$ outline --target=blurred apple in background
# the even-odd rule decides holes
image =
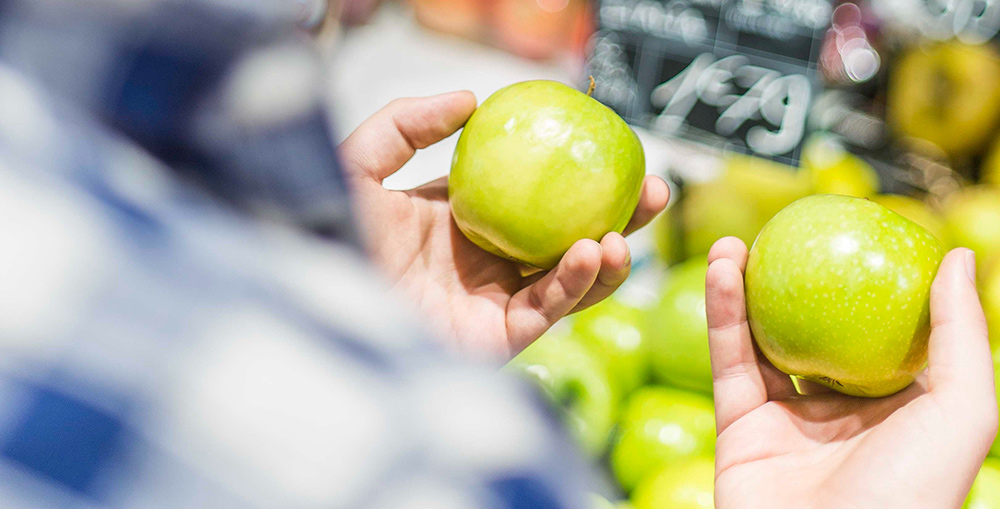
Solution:
[[[714,509],[714,477],[715,473],[714,458],[710,457],[694,458],[672,464],[641,482],[632,495],[631,499],[636,509]]]
[[[802,171],[806,171],[811,180],[813,192],[820,194],[836,194],[863,198],[875,195],[879,190],[879,181],[875,170],[865,161],[844,149],[840,142],[831,136],[819,134],[811,137],[803,149],[802,160]]]
[[[725,156],[723,162],[723,174],[722,179],[731,188],[750,199],[756,211],[756,215],[759,222],[758,230],[772,217],[787,205],[811,193],[811,182],[807,174],[789,166],[761,158],[733,153]]]
[[[417,20],[423,25],[431,29],[463,37],[475,39],[483,36],[483,24],[486,18],[483,13],[484,0],[410,0]]]
[[[1000,460],[993,458],[987,458],[975,480],[964,505],[962,509],[1000,509]]]
[[[951,245],[946,225],[942,216],[924,202],[908,196],[884,194],[870,197],[873,201],[901,215],[925,228],[936,237],[946,248]]]
[[[686,458],[713,454],[715,442],[715,425],[713,403],[711,399],[702,395],[665,387],[647,386],[636,391],[626,402],[621,415],[617,440],[611,454],[612,469],[621,486],[627,491],[631,490],[646,476]]]
[[[572,337],[586,345],[606,360],[611,378],[617,385],[619,394],[625,395],[642,385],[646,380],[648,373],[648,362],[643,329],[644,311],[623,302],[618,298],[613,296],[573,316]]]
[[[951,196],[945,204],[944,216],[953,245],[970,248],[976,253],[978,273],[981,277],[1000,252],[1000,190],[989,187],[981,186],[963,189]]]
[[[529,81],[508,86],[491,95],[469,118],[458,140],[448,183],[448,190],[452,212],[459,229],[475,244],[496,255],[543,269],[553,268],[574,242],[585,238],[599,240],[610,231],[622,232],[636,208],[646,168],[643,149],[636,134],[615,112],[587,95],[560,83],[549,81]]]
[[[810,193],[811,183],[808,175],[789,166],[756,157],[737,154],[723,155],[721,175],[715,180],[685,185],[681,199],[673,203],[652,227],[658,256],[669,265],[679,263],[689,258],[707,254],[714,242],[726,236],[736,236],[749,246],[765,223],[783,207]]]
[[[993,144],[980,169],[980,173],[979,178],[980,182],[996,186],[1000,184],[1000,137],[992,143]]]
[[[654,377],[670,385],[710,393],[712,389],[711,365],[709,356],[705,307],[705,278],[707,270],[707,261],[702,255],[672,267],[666,278],[659,302],[649,310],[646,337],[651,357],[650,361]]]
[[[815,195],[796,201],[768,222],[750,251],[745,272],[747,312],[753,335],[763,354],[781,371],[828,386],[836,391],[855,396],[878,397],[892,394],[909,385],[926,363],[929,332],[929,297],[931,285],[945,251],[938,240],[921,226],[871,201],[836,195]]]
[[[734,236],[751,243],[762,225],[750,196],[732,188],[722,180],[686,186],[683,190],[683,197],[667,209],[657,221],[656,232],[657,254],[669,265],[680,262],[690,257],[706,254],[717,239],[728,236]]]
[[[973,45],[952,41],[925,47],[916,47],[906,50],[895,64],[889,77],[887,113],[888,120],[899,135],[923,139],[934,144],[955,160],[961,160],[983,149],[992,138],[1000,119],[1000,59],[992,44]]]
[[[571,338],[565,332],[550,332],[539,339],[513,359],[504,369],[524,376],[538,385],[562,413],[569,430],[586,452],[594,456],[600,455],[606,448],[615,419],[619,399],[614,384],[611,380],[604,357]]]

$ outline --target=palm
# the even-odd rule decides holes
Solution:
[[[369,252],[399,290],[422,311],[427,320],[465,352],[507,359],[531,343],[562,316],[590,305],[610,295],[628,277],[630,263],[628,248],[622,236],[611,232],[600,241],[582,240],[573,245],[554,270],[525,274],[519,265],[483,251],[465,238],[452,219],[447,194],[447,180],[443,178],[409,191],[389,191],[382,186],[382,180],[402,167],[416,150],[437,142],[460,128],[475,108],[475,99],[470,93],[455,93],[423,99],[396,100],[359,127],[341,146],[346,173],[353,187],[357,213]],[[648,223],[665,206],[669,193],[663,180],[647,176],[635,214],[626,229],[626,234]]]
[[[928,425],[927,419],[943,415],[931,397],[917,384],[902,393],[878,400],[865,400],[832,394],[791,398],[783,401],[770,401],[735,422],[720,435],[718,448],[736,453],[726,455],[726,462],[718,465],[717,496],[721,507],[769,507],[775,496],[793,496],[803,501],[822,493],[831,507],[920,507],[919,498],[922,486],[913,482],[920,477],[920,468],[913,471],[899,470],[890,480],[867,490],[839,489],[869,485],[868,480],[884,477],[887,459],[891,461],[905,454],[915,444],[926,444],[935,437],[927,436],[928,430],[940,428],[940,424]]]
[[[474,338],[475,343],[467,346],[475,350],[494,350],[510,344],[506,323],[506,311],[512,296],[526,286],[529,279],[522,277],[518,265],[493,255],[477,247],[460,232],[452,218],[447,197],[447,182],[442,179],[410,191],[386,192],[387,211],[381,229],[386,239],[374,243],[373,254],[392,280],[425,310],[438,310],[428,317],[441,319],[436,325],[448,331],[456,338]]]
[[[719,508],[756,508],[813,507],[864,508],[959,507],[995,434],[997,420],[988,342],[976,294],[956,252],[944,259],[932,292],[931,312],[934,327],[931,335],[929,369],[912,386],[888,398],[868,399],[845,396],[807,382],[801,386],[809,395],[798,394],[789,377],[776,370],[753,344],[745,313],[741,272],[746,259],[746,247],[736,239],[726,239],[712,248],[707,285],[707,304],[717,412],[716,503]]]

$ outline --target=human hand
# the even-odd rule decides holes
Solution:
[[[339,148],[353,193],[356,213],[369,253],[396,285],[440,331],[452,338],[458,348],[468,353],[509,359],[534,341],[561,317],[591,305],[612,294],[630,273],[630,253],[621,234],[609,233],[598,242],[587,239],[576,242],[553,270],[524,275],[520,266],[478,248],[461,233],[451,217],[445,177],[408,191],[389,191],[381,182],[402,167],[417,150],[436,143],[460,129],[477,106],[475,97],[470,92],[457,92],[425,98],[397,99],[363,123]],[[644,180],[639,203],[625,231],[625,235],[647,224],[667,203],[669,191],[664,180],[649,175]]]
[[[928,368],[911,386],[892,396],[876,399],[849,397],[809,382],[799,385],[807,395],[798,394],[790,378],[769,363],[753,342],[746,315],[743,276],[748,253],[744,244],[734,237],[719,240],[710,251],[706,286],[707,310],[717,426],[715,503],[717,508],[873,508],[960,508],[995,436],[998,418],[987,329],[974,284],[975,262],[971,251],[957,248],[944,258],[931,289],[931,326]]]

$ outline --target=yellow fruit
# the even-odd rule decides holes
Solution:
[[[859,157],[847,151],[837,142],[827,136],[815,136],[809,140],[803,150],[802,168],[810,178],[812,185],[812,191],[818,194],[835,194],[862,198],[872,196],[878,192],[879,182],[876,172],[870,165]]]
[[[979,186],[961,190],[949,198],[944,207],[944,217],[952,243],[956,246],[966,247],[976,252],[977,268],[981,277],[995,259],[1000,258],[1000,190],[984,186]]]
[[[724,171],[722,179],[732,189],[740,193],[752,203],[761,222],[765,223],[779,211],[796,200],[810,194],[811,184],[807,174],[793,167],[761,158],[738,154],[728,154],[724,160]]]
[[[890,78],[888,93],[887,118],[898,134],[926,140],[936,145],[951,157],[960,159],[980,151],[990,140],[1000,117],[1000,58],[991,44],[973,45],[952,41],[928,47],[911,49],[900,57]]]

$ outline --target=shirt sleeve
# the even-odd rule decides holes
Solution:
[[[185,176],[243,210],[350,235],[348,196],[338,166],[325,104],[323,68],[302,25],[322,22],[325,0],[256,0],[235,2],[216,0],[85,0],[81,2],[5,0],[0,1],[0,32],[6,64],[31,77],[55,95],[68,100]]]

